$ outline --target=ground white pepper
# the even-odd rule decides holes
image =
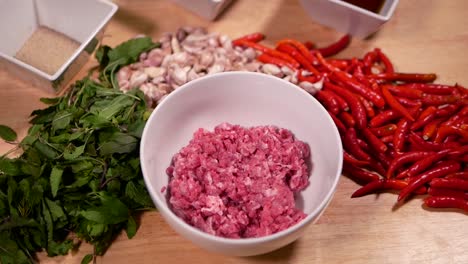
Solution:
[[[61,33],[44,26],[39,26],[31,36],[24,44],[14,57],[48,74],[52,75],[59,70],[62,65],[67,61],[79,47],[80,43]]]

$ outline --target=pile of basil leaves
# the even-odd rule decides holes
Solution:
[[[31,126],[27,135],[21,142],[17,142],[16,133],[7,126],[0,125],[0,137],[20,149],[22,154],[15,158],[8,158],[6,154],[0,157],[0,263],[37,263],[35,252],[46,250],[48,256],[65,255],[83,240],[94,246],[94,251],[84,257],[81,263],[88,263],[98,255],[104,254],[116,236],[125,230],[128,238],[132,238],[137,230],[136,216],[139,212],[155,208],[146,190],[140,169],[139,158],[139,144],[143,128],[150,113],[145,104],[144,95],[137,88],[125,94],[120,91],[114,77],[120,67],[137,61],[140,53],[159,47],[158,43],[153,43],[150,37],[131,39],[114,48],[102,46],[96,51],[96,58],[100,64],[99,81],[95,81],[89,76],[73,84],[63,97],[41,99],[48,107],[31,113]]]

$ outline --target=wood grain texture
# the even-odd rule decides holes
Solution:
[[[432,212],[422,208],[421,198],[416,198],[399,208],[393,208],[396,198],[395,194],[384,194],[356,199],[349,199],[350,195],[359,186],[343,177],[339,184],[336,195],[324,214],[316,224],[309,227],[305,236],[294,243],[270,254],[247,258],[226,257],[201,250],[173,232],[156,211],[142,215],[139,232],[131,241],[123,234],[117,239],[104,257],[98,259],[98,263],[208,263],[249,264],[268,263],[468,263],[468,242],[467,215],[454,210]],[[436,0],[401,0],[392,20],[385,24],[378,33],[368,40],[353,40],[351,46],[338,57],[361,56],[367,51],[376,47],[382,48],[395,64],[397,70],[407,72],[434,72],[438,74],[438,82],[468,84],[468,26],[468,2],[463,0],[440,1]],[[138,34],[145,34],[157,38],[164,32],[176,30],[180,25],[205,26],[211,31],[222,32],[233,37],[256,31],[264,32],[268,37],[267,42],[271,44],[285,36],[302,40],[311,40],[322,46],[337,39],[341,34],[317,24],[307,16],[296,0],[279,0],[259,1],[237,0],[214,22],[208,22],[167,1],[159,0],[118,0],[119,10],[108,26],[103,43],[113,46]],[[0,123],[8,125],[19,131],[20,136],[24,136],[28,127],[28,116],[32,110],[43,107],[38,98],[54,96],[23,83],[0,71]],[[64,257],[50,258],[40,255],[41,263],[79,263],[84,255],[91,252],[90,246],[84,244],[79,251]],[[82,78],[88,69],[97,64],[91,60],[77,77]],[[11,147],[0,142],[0,154],[5,152]]]

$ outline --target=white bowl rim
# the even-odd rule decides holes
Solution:
[[[98,0],[96,1],[107,5],[111,8],[108,13],[104,16],[99,24],[88,36],[80,45],[75,51],[61,66],[57,71],[52,74],[49,74],[33,66],[18,59],[13,56],[10,56],[0,51],[0,56],[6,60],[43,78],[49,81],[54,81],[59,78],[72,63],[84,50],[86,46],[90,43],[100,30],[102,30],[108,23],[117,11],[118,9],[118,5],[108,0]]]
[[[393,14],[399,1],[400,0],[392,0],[392,3],[388,11],[385,15],[383,15],[376,13],[370,11],[341,0],[327,0],[334,3],[343,6],[365,15],[373,17],[380,20],[387,21],[388,21]]]
[[[155,202],[157,209],[163,212],[179,225],[183,226],[191,232],[198,236],[211,241],[225,244],[236,245],[252,244],[263,243],[275,240],[293,233],[302,227],[308,224],[317,216],[326,209],[327,205],[332,199],[337,187],[341,175],[343,159],[343,155],[339,155],[338,160],[339,163],[337,173],[330,189],[323,200],[316,209],[310,213],[303,219],[294,225],[284,230],[270,235],[253,238],[228,238],[216,236],[202,231],[190,225],[177,216],[164,201],[163,201],[155,194],[160,191],[150,184],[149,173],[143,163],[145,159],[145,144],[149,137],[148,127],[146,124],[142,136],[140,146],[140,160],[144,181],[149,193]],[[279,82],[283,82],[283,84],[290,87],[310,98],[311,101],[315,101],[326,112],[325,108],[312,96],[307,92],[293,84],[280,78],[261,73],[238,71],[232,71],[230,72],[224,72],[207,75],[191,81],[181,86],[172,92],[161,102],[159,106],[154,109],[147,121],[147,124],[153,121],[161,108],[160,106],[165,104],[174,97],[188,89],[196,83],[206,81],[207,79],[222,78],[225,76],[248,75],[269,79]],[[333,126],[333,132],[338,141],[339,154],[343,152],[342,147],[341,140],[337,127]],[[327,113],[327,117],[332,125],[334,123],[331,117]]]

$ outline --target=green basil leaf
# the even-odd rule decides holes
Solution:
[[[102,205],[97,207],[86,210],[81,212],[81,214],[84,218],[97,223],[102,224],[116,224],[121,223],[127,221],[129,216],[129,212],[127,206],[117,198],[111,196],[105,195],[101,196]]]
[[[0,174],[4,174],[12,176],[17,176],[22,174],[21,168],[22,162],[19,161],[14,159],[4,158],[0,158]]]
[[[40,98],[40,101],[46,104],[51,105],[58,103],[60,99],[61,98],[58,97],[54,98]]]
[[[14,141],[17,139],[17,135],[15,131],[9,127],[4,125],[1,125],[0,123],[0,138],[1,138],[6,141]]]
[[[88,254],[84,256],[81,262],[81,264],[88,264],[93,260],[93,256],[92,254]]]
[[[66,255],[73,247],[73,241],[71,240],[66,240],[62,242],[58,242],[51,240],[53,241],[49,241],[47,249],[48,256]]]
[[[62,180],[63,170],[63,169],[57,167],[53,167],[50,176],[50,181],[52,197],[56,197],[60,185]]]
[[[137,144],[138,142],[136,138],[132,136],[123,133],[117,132],[112,135],[108,140],[104,141],[101,145],[100,151],[101,155],[109,155],[115,153],[127,153],[131,152],[137,148]]]
[[[72,150],[66,149],[64,153],[64,158],[67,160],[73,160],[77,158],[83,154],[85,149],[85,145],[84,145],[77,147]]]
[[[97,115],[103,119],[109,120],[121,111],[127,107],[132,105],[134,101],[134,99],[129,97],[125,95],[120,95],[112,100],[107,106],[99,110],[99,114]]]
[[[56,221],[60,219],[65,219],[66,217],[66,216],[61,206],[54,201],[48,200],[50,199],[45,198],[46,203],[50,211],[53,221]]]
[[[57,130],[63,129],[67,127],[70,123],[72,117],[72,113],[70,113],[67,111],[64,111],[57,113],[52,121],[52,129]]]
[[[58,156],[58,154],[56,150],[50,146],[39,141],[35,141],[34,146],[39,152],[40,153],[49,159],[51,159],[52,160],[57,158]]]
[[[130,239],[134,237],[137,231],[137,224],[135,220],[132,216],[130,216],[127,222],[126,231],[127,237]]]
[[[61,133],[56,136],[53,136],[49,138],[49,141],[52,143],[66,143],[70,141],[70,139],[71,135],[68,133]]]
[[[143,37],[141,38],[135,38],[127,41],[117,46],[113,49],[108,52],[109,64],[113,63],[120,60],[122,61],[121,64],[127,64],[136,61],[141,53],[150,49],[158,46],[159,45],[154,43],[150,37]]]
[[[94,165],[92,162],[88,161],[81,161],[71,165],[72,171],[74,173],[76,173],[81,172],[85,170],[91,169],[95,166]]]
[[[107,231],[107,225],[103,224],[90,224],[92,225],[88,225],[88,230],[87,228],[88,234],[92,237],[97,237],[101,235],[106,231]]]

